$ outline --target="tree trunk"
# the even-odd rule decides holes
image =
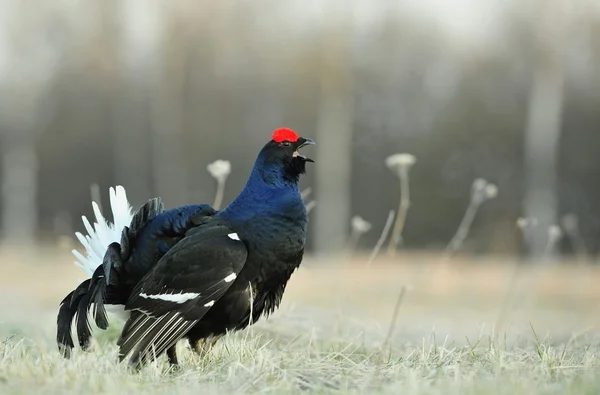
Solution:
[[[128,197],[134,206],[142,204],[153,195],[150,183],[152,168],[149,111],[149,85],[154,77],[151,66],[154,61],[159,39],[156,26],[159,22],[158,2],[154,0],[118,0],[115,8],[118,9],[122,36],[120,41],[121,93],[117,107],[114,131],[115,145],[115,166],[117,183],[123,185],[128,192]]]
[[[154,186],[157,194],[162,197],[167,206],[172,207],[185,204],[188,197],[188,179],[185,153],[184,106],[184,97],[185,69],[187,54],[179,52],[174,54],[174,48],[170,48],[170,43],[181,41],[181,36],[178,28],[179,16],[170,8],[172,15],[166,15],[158,10],[157,27],[158,35],[152,62],[156,68],[153,80],[148,82],[152,84],[152,94],[150,95],[152,144],[153,150],[153,168]],[[181,46],[176,47],[181,51]]]
[[[525,157],[527,188],[525,197],[524,208],[525,216],[537,219],[538,224],[531,239],[530,251],[533,257],[539,258],[548,249],[548,228],[558,222],[557,207],[557,183],[556,179],[557,165],[557,151],[560,138],[562,113],[564,76],[563,69],[565,20],[562,1],[539,8],[540,19],[536,37],[536,46],[534,78],[529,104],[529,110],[526,128],[525,147]]]
[[[351,17],[352,5],[338,0],[338,24],[324,22],[325,30],[321,52],[322,59],[320,75],[321,96],[317,121],[316,154],[316,183],[315,190],[317,206],[311,215],[314,222],[315,253],[337,253],[344,247],[349,230],[351,195],[351,154],[353,111],[351,59],[352,22]]]
[[[8,126],[11,130],[11,135],[5,135],[2,144],[3,171],[2,178],[2,225],[4,240],[7,244],[18,244],[31,245],[36,241],[37,218],[37,178],[38,162],[32,130],[28,129],[32,125],[12,124]]]
[[[38,226],[37,199],[38,194],[37,181],[38,159],[36,149],[36,138],[39,126],[44,125],[49,101],[47,96],[50,85],[57,70],[57,52],[40,38],[46,31],[47,26],[44,7],[33,8],[22,2],[14,1],[0,7],[0,90],[3,94],[0,98],[0,121],[2,125],[2,189],[2,232],[4,240],[7,244],[35,244]]]

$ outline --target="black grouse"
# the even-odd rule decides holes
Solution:
[[[290,276],[299,267],[304,254],[308,217],[298,186],[300,176],[305,173],[306,162],[314,162],[299,153],[299,149],[315,142],[299,136],[290,128],[281,128],[274,131],[272,138],[260,151],[244,189],[230,205],[219,211],[205,204],[183,206],[165,211],[160,198],[151,199],[133,215],[123,189],[111,190],[111,203],[114,214],[114,225],[107,223],[94,203],[97,221],[94,228],[83,217],[89,236],[77,235],[88,251],[87,257],[74,252],[92,277],[82,283],[61,302],[57,320],[57,342],[64,356],[69,357],[73,344],[71,325],[74,320],[80,347],[88,349],[91,336],[89,312],[100,329],[108,328],[106,308],[123,307],[128,317],[118,341],[120,362],[130,355],[129,364],[141,367],[166,351],[170,364],[177,364],[175,345],[181,338],[187,338],[192,348],[198,352],[206,351],[217,339],[228,331],[240,330],[270,314],[278,307]]]

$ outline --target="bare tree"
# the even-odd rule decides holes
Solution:
[[[2,229],[5,243],[31,243],[35,242],[38,217],[37,212],[37,181],[38,161],[35,142],[37,134],[44,128],[48,92],[57,70],[57,50],[44,39],[47,24],[53,20],[46,15],[54,10],[51,5],[30,8],[25,2],[15,1],[7,1],[0,4],[0,89],[3,93],[0,99],[0,113],[2,136]]]
[[[150,142],[149,124],[149,85],[151,80],[156,77],[153,67],[160,42],[160,32],[157,26],[160,22],[159,7],[158,1],[130,0],[116,0],[116,6],[121,34],[119,52],[121,73],[120,78],[121,93],[120,98],[116,103],[117,107],[114,130],[117,182],[125,186],[132,201],[140,203],[152,195],[150,183],[151,177]]]
[[[536,10],[538,23],[535,30],[536,46],[534,64],[534,79],[529,101],[529,110],[526,128],[525,149],[525,160],[527,176],[527,187],[524,210],[526,217],[537,218],[539,224],[531,240],[531,251],[534,256],[540,256],[545,250],[548,240],[548,229],[558,221],[557,208],[557,186],[556,181],[557,161],[557,152],[561,129],[564,79],[564,40],[566,24],[568,20],[565,16],[566,7],[563,1],[545,3]]]
[[[330,14],[338,17],[323,23],[324,31],[321,50],[320,91],[320,103],[318,111],[316,156],[318,160],[316,186],[317,204],[315,218],[315,251],[320,252],[334,252],[341,249],[344,245],[349,228],[350,214],[352,120],[353,120],[351,40],[353,31],[352,4],[344,1],[337,0],[335,10]]]
[[[162,10],[157,4],[153,3],[153,21],[157,36],[153,56],[154,78],[148,82],[151,86],[150,102],[151,108],[151,120],[153,171],[154,184],[157,194],[161,196],[169,206],[185,204],[188,197],[187,170],[185,152],[184,107],[184,96],[185,70],[187,55],[182,46],[172,47],[171,43],[181,40],[181,29],[176,11],[172,6]]]

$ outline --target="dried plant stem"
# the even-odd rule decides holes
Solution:
[[[402,234],[406,220],[407,215],[410,205],[410,201],[409,176],[407,167],[402,167],[399,172],[400,183],[401,185],[399,208],[394,227],[388,248],[388,256],[395,256],[398,246],[402,240]]]
[[[309,197],[308,196],[312,193],[312,188],[309,187],[302,191],[301,192],[301,196],[303,200],[307,200],[305,199]]]
[[[496,325],[497,331],[504,324],[507,318],[509,310],[514,309],[532,308],[536,301],[537,297],[535,290],[535,284],[540,278],[543,270],[547,269],[542,265],[534,265],[529,271],[528,276],[525,276],[523,270],[525,266],[523,263],[518,263],[510,280],[506,295],[499,314]],[[561,235],[555,235],[549,230],[548,239],[542,259],[542,262],[549,262],[552,258],[552,253],[557,244],[561,240]],[[519,278],[524,278],[524,284],[519,285]],[[524,237],[532,236],[525,232]]]
[[[347,248],[349,252],[353,252],[355,249],[362,234],[362,233],[354,229],[353,229],[350,235],[348,242],[348,246]]]
[[[478,210],[484,200],[483,197],[475,193],[471,200],[469,205],[462,219],[457,231],[447,246],[445,254],[445,262],[449,261],[454,254],[461,248],[468,235],[469,232]]]
[[[386,223],[383,229],[382,233],[371,254],[368,261],[367,266],[370,266],[375,259],[384,244],[388,234],[391,228],[395,213],[392,209],[388,215]]]
[[[392,318],[386,337],[381,346],[382,352],[390,343],[396,326],[399,313],[402,304],[406,293],[406,286],[402,286],[400,293],[397,300],[393,311]]]
[[[553,252],[560,239],[560,237],[549,237],[543,253],[543,258],[542,262],[550,263],[550,260],[552,257]]]
[[[571,214],[563,217],[563,228],[567,237],[570,241],[572,245],[578,260],[580,264],[591,263],[589,259],[589,252],[584,239],[581,234],[578,224],[578,220],[575,215]]]
[[[515,264],[515,267],[507,287],[507,291],[504,298],[497,318],[495,327],[496,331],[501,331],[503,328],[508,316],[510,309],[514,307],[514,303],[522,297],[520,288],[518,283],[519,279],[523,277],[523,268],[526,266],[522,259]],[[532,238],[532,228],[525,225],[520,227],[523,237],[526,243]]]
[[[375,354],[377,361],[376,368],[371,376],[368,381],[368,388],[372,382],[378,379],[380,376],[384,362],[384,358],[386,349],[390,346],[392,337],[395,331],[396,326],[401,306],[402,306],[406,292],[406,286],[402,286],[400,292],[393,310],[392,317],[388,331],[384,340],[381,345],[377,354]]]
[[[213,207],[215,210],[219,210],[222,204],[223,199],[224,195],[224,192],[226,181],[225,179],[219,179],[221,178],[217,179],[217,189],[214,200]]]
[[[550,230],[549,232],[549,237],[542,257],[540,263],[542,264],[534,265],[531,269],[528,278],[525,279],[526,283],[524,288],[516,296],[518,299],[520,308],[528,309],[532,309],[538,301],[538,295],[536,291],[536,285],[542,277],[543,271],[546,271],[552,263],[554,250],[561,238],[561,235],[552,235]]]
[[[581,235],[578,230],[567,230],[566,233],[572,244],[579,262],[583,264],[588,263],[589,259],[588,258],[589,255],[587,246],[585,241]]]
[[[513,306],[515,301],[515,297],[519,296],[518,281],[521,276],[522,278],[522,272],[523,262],[516,262],[515,266],[507,287],[507,291],[504,298],[502,303],[500,309],[496,322],[495,329],[498,332],[502,330],[507,319],[509,310]]]

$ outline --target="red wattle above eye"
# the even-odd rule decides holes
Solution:
[[[285,141],[294,142],[296,142],[299,138],[299,137],[295,131],[289,128],[282,127],[284,128],[279,128],[274,131],[273,133],[272,140],[278,143],[281,143]]]

